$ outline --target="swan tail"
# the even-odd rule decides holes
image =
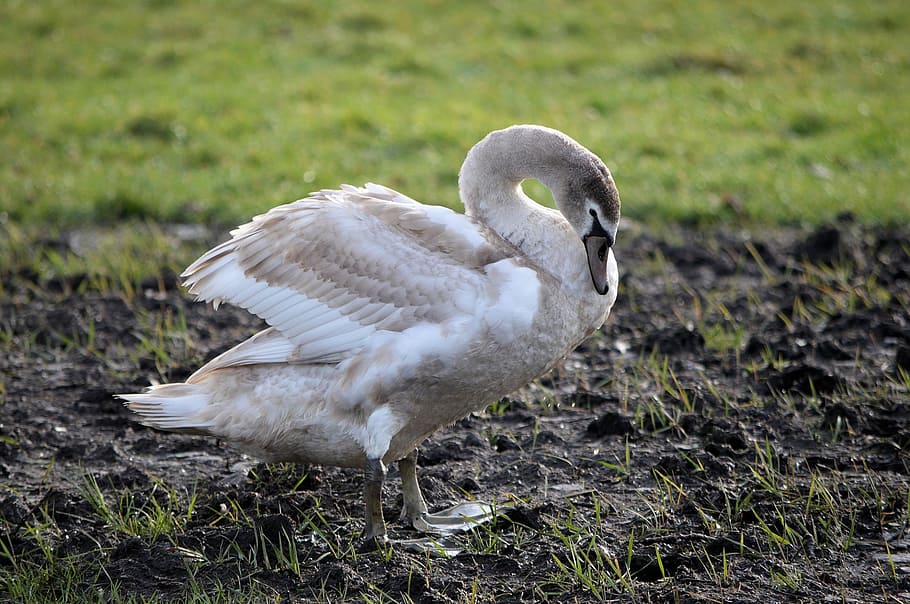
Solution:
[[[203,384],[176,383],[151,386],[141,393],[117,394],[116,397],[123,400],[126,406],[140,417],[140,422],[144,425],[163,430],[208,434],[211,423],[201,418],[202,412],[209,404],[210,396]]]

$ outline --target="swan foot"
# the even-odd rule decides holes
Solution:
[[[467,531],[495,517],[497,513],[492,505],[481,502],[465,502],[433,514],[428,513],[428,508],[420,489],[417,476],[417,466],[418,450],[416,448],[398,462],[401,476],[403,504],[400,518],[402,522],[409,524],[421,532],[448,535]]]
[[[414,528],[422,532],[434,533],[442,535],[449,535],[468,531],[491,520],[503,512],[492,505],[484,502],[474,501],[476,502],[463,502],[441,511],[432,514],[426,513],[414,520]]]
[[[505,513],[506,508],[498,507],[482,502],[464,502],[434,514],[424,514],[414,522],[414,528],[427,534],[418,538],[394,541],[395,546],[411,552],[446,558],[456,556],[467,548],[465,541],[459,534],[466,532]]]

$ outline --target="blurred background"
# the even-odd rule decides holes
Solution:
[[[80,2],[0,1],[0,209],[7,223],[71,226],[136,218],[156,221],[233,223],[317,189],[370,181],[383,183],[424,202],[457,206],[457,174],[466,150],[490,130],[521,122],[540,123],[565,131],[600,155],[613,171],[623,196],[625,216],[654,223],[819,223],[847,210],[868,222],[900,222],[910,217],[908,143],[910,136],[910,4],[904,1],[675,1],[367,2],[208,1]],[[546,190],[532,182],[528,192],[546,201]]]

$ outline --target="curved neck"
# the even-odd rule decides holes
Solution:
[[[566,196],[567,176],[571,171],[570,167],[586,150],[560,132],[539,126],[515,126],[503,130],[492,132],[469,151],[459,175],[459,189],[466,214],[480,221],[522,251],[528,257],[560,279],[580,280],[588,286],[587,267],[582,243],[563,213],[544,207],[525,195],[520,186],[522,180],[529,178],[537,179],[550,189],[559,207]],[[553,254],[552,249],[571,249],[573,245],[579,249],[577,254]]]
[[[538,126],[514,126],[503,130],[492,132],[469,151],[459,175],[459,191],[467,214],[478,219],[514,244],[520,245],[510,237],[519,229],[533,226],[545,217],[552,221],[554,212],[538,204],[524,194],[520,186],[521,181],[528,178],[537,179],[550,189],[558,203],[563,191],[568,158],[577,152],[575,143],[557,131]]]

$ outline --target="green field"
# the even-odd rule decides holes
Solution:
[[[910,590],[910,229],[910,1],[793,0],[402,2],[0,0],[0,602],[373,602],[654,601],[906,601]],[[467,494],[515,503],[514,514],[464,536],[465,554],[448,560],[400,548],[359,549],[360,475],[330,468],[257,465],[245,474],[220,442],[142,430],[112,396],[156,382],[176,381],[262,325],[230,306],[214,314],[179,287],[178,272],[232,227],[272,207],[339,184],[383,183],[421,201],[458,207],[457,175],[466,151],[490,130],[530,121],[563,130],[603,158],[614,174],[628,219],[615,246],[623,277],[610,323],[579,352],[529,388],[431,439],[426,467],[434,506]],[[539,182],[525,188],[544,203],[550,197]]]
[[[542,2],[346,2],[337,8],[322,2],[4,2],[0,3],[0,208],[13,223],[68,227],[137,217],[158,221],[236,223],[270,207],[340,183],[381,182],[426,202],[456,204],[456,176],[466,150],[489,130],[520,122],[542,123],[565,131],[602,156],[616,176],[628,216],[647,222],[816,223],[848,210],[869,222],[903,222],[910,214],[910,97],[910,4],[901,0],[869,2]]]

